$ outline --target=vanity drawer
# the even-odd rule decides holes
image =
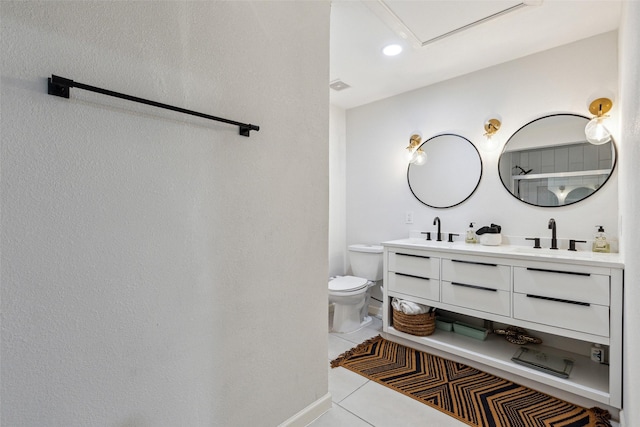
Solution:
[[[403,273],[408,275],[439,280],[440,276],[440,258],[434,258],[424,255],[415,255],[407,253],[397,252],[393,253],[389,253],[389,263],[388,270],[394,272]]]
[[[487,287],[458,282],[442,281],[442,302],[457,306],[494,314],[505,316],[510,316],[510,298],[511,292],[488,286]]]
[[[554,269],[552,265],[549,269],[537,268],[514,267],[514,292],[522,293],[573,301],[595,304],[605,306],[609,306],[609,286],[610,276],[606,275],[585,273],[578,270],[563,271]]]
[[[389,272],[388,277],[388,283],[389,291],[392,291],[431,300],[436,301],[440,301],[440,288],[438,279],[432,279],[413,276],[402,273]]]
[[[607,337],[609,336],[609,307],[600,305],[581,302],[571,300],[553,299],[532,294],[514,293],[514,318],[551,326]]]
[[[507,291],[511,291],[511,267],[488,262],[482,262],[470,261],[462,259],[442,259],[442,279],[451,282],[457,282],[481,286]]]

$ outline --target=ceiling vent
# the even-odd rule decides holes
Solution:
[[[342,91],[342,90],[350,88],[351,86],[338,79],[331,82],[330,83],[330,88],[336,91]]]

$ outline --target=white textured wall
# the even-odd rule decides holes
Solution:
[[[620,32],[620,118],[621,124],[620,175],[620,206],[622,251],[625,257],[625,281],[624,368],[623,373],[624,395],[624,427],[632,427],[640,424],[640,366],[637,362],[637,358],[640,353],[640,336],[637,329],[640,324],[640,254],[640,240],[637,236],[640,229],[640,173],[640,100],[640,2],[631,1],[623,3],[623,11]]]
[[[346,274],[346,220],[345,216],[346,202],[346,147],[345,134],[346,130],[345,115],[345,110],[339,107],[330,106],[330,136],[329,140],[330,166],[330,189],[329,212],[329,276],[342,275]]]
[[[551,237],[547,225],[551,217],[556,218],[559,239],[592,239],[597,225],[602,224],[612,237],[618,236],[618,197],[617,170],[601,190],[583,202],[565,207],[549,208],[534,207],[518,201],[505,190],[499,179],[497,164],[500,151],[487,152],[482,148],[484,119],[496,114],[502,118],[502,128],[496,137],[503,144],[516,131],[531,120],[553,113],[565,112],[588,115],[589,101],[604,94],[616,97],[618,81],[617,74],[617,33],[612,32],[539,53],[347,111],[347,243],[372,243],[407,237],[410,230],[436,230],[432,223],[435,216],[441,217],[443,232],[463,233],[471,220],[479,226],[495,223],[502,225],[504,234],[525,237]],[[425,206],[414,198],[407,185],[404,152],[411,134],[416,131],[422,132],[423,140],[440,133],[455,133],[467,138],[479,147],[484,169],[480,185],[472,197],[460,205],[449,209],[436,209]],[[405,211],[414,211],[414,225],[405,225]],[[616,138],[620,134],[613,120],[609,127]],[[615,117],[621,107],[616,103],[610,114]],[[593,60],[593,52],[598,52],[598,61]]]
[[[2,426],[275,426],[327,394],[326,303],[328,208],[328,87],[329,2],[2,2],[1,125],[2,279],[1,420]],[[249,139],[237,135],[237,128],[73,89],[71,101],[47,95],[45,79],[51,74],[261,126]]]

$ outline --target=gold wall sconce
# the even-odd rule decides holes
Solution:
[[[498,119],[493,118],[488,120],[484,123],[485,134],[483,135],[489,139],[500,129],[501,123]]]
[[[409,163],[417,165],[422,165],[426,163],[427,157],[426,153],[420,148],[421,140],[421,136],[417,134],[413,134],[410,138],[409,146],[406,147],[407,153],[407,159]]]
[[[595,117],[588,122],[585,128],[585,135],[588,142],[594,145],[601,145],[611,141],[611,135],[607,128],[603,124],[604,120],[609,117],[606,113],[610,111],[613,104],[611,100],[607,98],[599,98],[590,103],[589,110]]]
[[[496,118],[492,118],[485,121],[484,126],[485,131],[484,136],[486,137],[485,146],[486,150],[490,151],[495,150],[498,146],[498,141],[492,138],[499,130],[501,126],[501,121]]]

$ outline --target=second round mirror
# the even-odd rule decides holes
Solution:
[[[513,196],[526,203],[537,206],[546,207],[564,206],[581,201],[600,189],[610,177],[616,162],[616,150],[613,141],[600,145],[592,145],[586,141],[585,126],[590,119],[583,116],[572,114],[554,114],[531,121],[514,133],[507,142],[499,160],[499,172],[502,183]]]

